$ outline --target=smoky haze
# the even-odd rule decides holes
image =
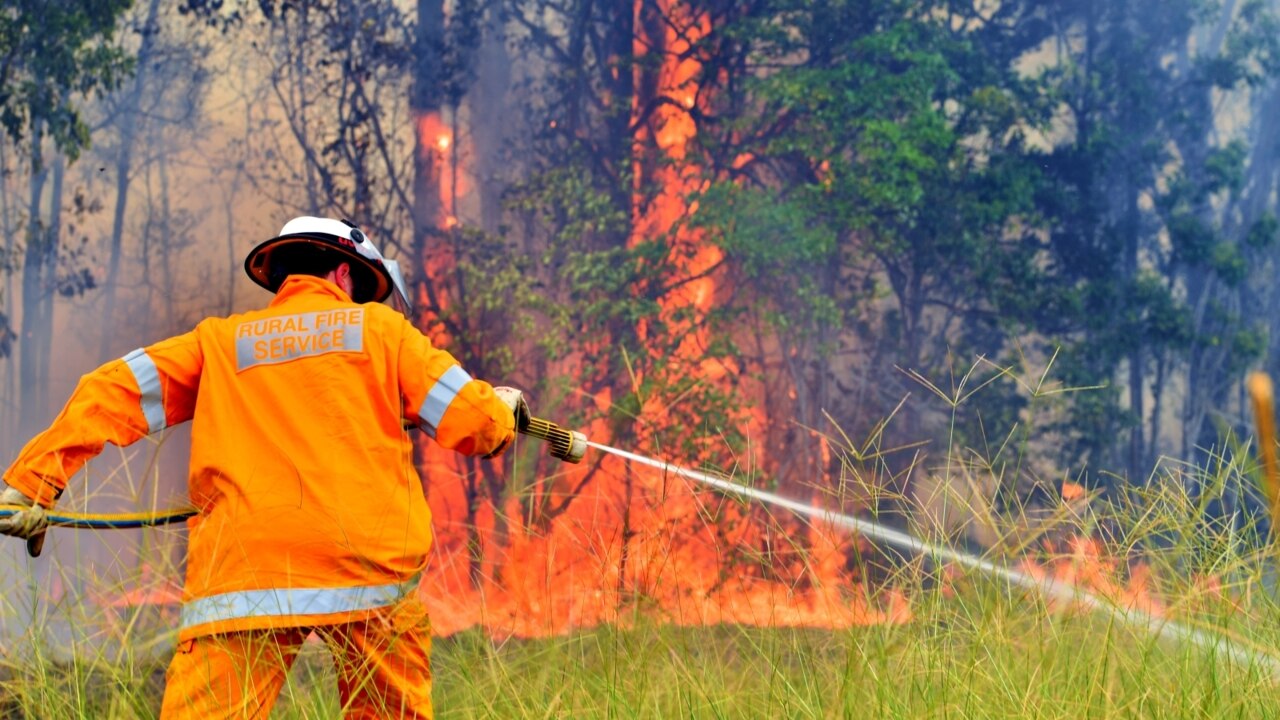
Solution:
[[[538,413],[586,430],[598,441],[777,481],[779,489],[910,524],[908,509],[959,492],[968,508],[1056,502],[1064,476],[1102,492],[1148,481],[1165,461],[1199,462],[1251,427],[1241,381],[1247,371],[1277,366],[1276,197],[1280,127],[1280,2],[1183,0],[867,3],[595,2],[534,0],[184,4],[139,0],[118,20],[115,40],[136,62],[113,89],[74,97],[92,144],[73,161],[38,131],[0,142],[0,216],[9,260],[1,307],[10,328],[0,390],[0,448],[8,459],[52,420],[82,374],[133,349],[188,330],[202,318],[263,306],[271,297],[244,278],[243,255],[297,214],[351,218],[407,270],[416,324],[481,378],[526,389]],[[714,532],[667,507],[664,485],[605,462],[567,471],[526,445],[505,465],[449,458],[421,439],[418,453],[440,534],[435,585],[456,597],[508,585],[513,565],[570,539],[591,548],[605,597],[587,618],[608,620],[630,597],[663,594],[648,574],[679,532],[710,545]],[[4,633],[39,624],[53,641],[110,639],[97,617],[127,590],[181,581],[182,529],[105,533],[54,531],[45,560],[26,561],[17,542],[4,545],[4,574],[30,578]],[[62,506],[104,513],[184,504],[187,427],[121,451],[112,447],[72,481]],[[984,449],[986,474],[960,490],[934,468],[953,447]],[[925,523],[983,548],[993,532],[970,527],[970,513],[942,508]],[[1230,519],[1260,506],[1240,487],[1205,503],[1205,513]],[[478,622],[461,601],[440,610],[445,631]],[[849,545],[823,537],[805,540],[847,555]],[[767,545],[768,530],[739,530],[746,542]],[[584,522],[604,524],[597,536],[577,535]],[[1016,463],[990,448],[1018,446]]]

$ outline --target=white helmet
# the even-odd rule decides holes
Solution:
[[[304,216],[295,218],[286,223],[277,236],[258,245],[246,257],[244,270],[255,283],[274,293],[292,271],[290,259],[305,258],[321,258],[332,253],[351,264],[355,288],[352,299],[357,302],[383,302],[394,287],[407,308],[409,304],[406,290],[397,263],[385,259],[365,234],[351,223],[332,219]]]

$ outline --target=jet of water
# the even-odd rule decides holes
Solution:
[[[849,529],[868,538],[906,552],[960,565],[1002,579],[1011,585],[1038,592],[1054,600],[1077,603],[1089,609],[1162,638],[1191,643],[1217,655],[1222,655],[1246,666],[1257,665],[1269,671],[1276,679],[1280,679],[1280,662],[1273,656],[1241,647],[1224,636],[1187,627],[1133,607],[1123,607],[1077,586],[1047,577],[1039,579],[970,554],[925,541],[903,532],[868,520],[823,509],[772,493],[745,486],[707,473],[682,467],[617,448],[589,441],[588,446],[635,463],[645,465],[729,493],[788,510],[800,515]]]

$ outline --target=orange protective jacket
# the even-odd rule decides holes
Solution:
[[[172,425],[193,420],[188,493],[199,514],[189,521],[189,549],[180,637],[185,639],[215,632],[337,623],[363,618],[374,608],[390,605],[414,589],[432,544],[431,516],[412,458],[412,445],[405,424],[417,425],[443,446],[468,455],[488,455],[501,450],[514,436],[514,415],[487,383],[471,378],[448,352],[436,348],[399,313],[380,304],[355,305],[336,285],[320,278],[292,275],[266,309],[226,318],[207,318],[192,331],[137,350],[86,375],[52,426],[29,442],[3,479],[48,508],[75,472],[109,442],[123,447]]]

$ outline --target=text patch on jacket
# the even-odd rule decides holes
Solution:
[[[262,318],[240,323],[236,328],[237,372],[259,365],[282,363],[302,357],[321,355],[334,352],[358,352],[363,351],[364,308],[343,308],[338,309]]]

